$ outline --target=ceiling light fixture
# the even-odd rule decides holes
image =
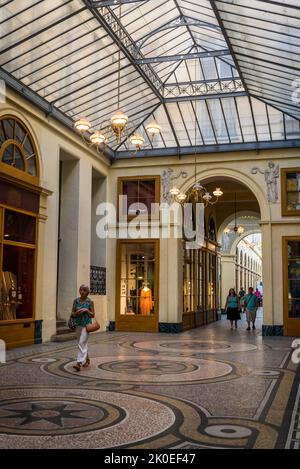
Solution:
[[[241,236],[245,233],[245,229],[243,225],[237,225],[237,195],[235,191],[235,225],[233,229],[234,232],[240,236]]]
[[[121,71],[120,67],[121,57],[121,51],[119,47],[118,52],[118,59],[117,96],[117,111],[111,116],[110,123],[104,128],[107,132],[112,131],[119,145],[121,144],[123,138],[135,147],[135,153],[143,148],[145,143],[145,138],[139,133],[135,132],[130,136],[126,133],[126,129],[129,119],[129,117],[120,109],[121,79]],[[95,130],[91,136],[90,132],[92,129],[92,125],[86,117],[80,117],[74,124],[76,130],[80,132],[83,139],[90,146],[96,145],[97,150],[99,154],[100,144],[106,144],[108,139],[100,130]],[[151,140],[153,140],[155,136],[161,132],[161,128],[154,120],[146,126],[146,130]],[[120,0],[119,9],[119,23],[120,25],[119,38],[122,33],[121,29],[122,7],[122,3]],[[88,131],[89,135],[84,138]]]
[[[195,107],[194,112],[195,118],[194,135],[195,141],[194,170],[195,180],[193,185],[191,189],[186,192],[182,192],[175,186],[169,191],[175,201],[183,205],[188,202],[203,203],[206,208],[209,205],[215,205],[223,195],[221,188],[217,187],[212,196],[209,191],[202,185],[200,181],[197,181],[197,100],[195,100]],[[195,80],[196,78],[196,72],[197,68],[195,59]]]

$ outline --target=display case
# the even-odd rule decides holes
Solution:
[[[284,323],[285,335],[292,336],[300,336],[300,237],[294,237],[290,238],[284,238],[283,243],[283,251],[284,255],[283,259],[284,269],[283,268],[284,276]]]
[[[183,270],[183,329],[187,330],[205,325],[215,321],[217,316],[217,289],[218,285],[217,278],[217,244],[215,243],[206,241],[205,246],[201,249],[190,250],[186,248],[186,243],[182,242],[184,251],[183,257],[184,261]]]
[[[118,241],[118,262],[117,269],[118,273],[117,288],[117,303],[116,326],[117,330],[146,331],[157,331],[158,327],[158,268],[159,262],[158,241]]]
[[[41,189],[39,177],[40,173],[37,147],[28,128],[18,117],[11,115],[2,115],[0,119],[0,339],[4,340],[7,347],[12,347],[32,344],[41,341],[41,320],[35,321],[35,294],[38,222]]]
[[[27,213],[0,205],[0,249],[1,253],[0,274],[0,338],[6,341],[7,346],[25,345],[34,343],[34,330],[35,312],[34,301],[35,277],[36,253],[36,238],[37,226],[36,215]]]

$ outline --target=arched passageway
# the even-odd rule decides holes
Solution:
[[[201,179],[203,183],[211,193],[216,186],[221,187],[224,194],[217,204],[208,206],[205,210],[205,247],[197,252],[185,250],[184,259],[184,276],[183,321],[186,329],[191,321],[190,317],[193,311],[205,313],[205,325],[212,321],[220,312],[224,313],[227,296],[230,288],[234,288],[238,294],[242,290],[248,291],[250,287],[263,291],[263,254],[261,226],[261,207],[257,197],[247,185],[231,177],[220,176]],[[201,316],[198,316],[198,325],[202,325]],[[197,316],[193,318],[197,326]]]

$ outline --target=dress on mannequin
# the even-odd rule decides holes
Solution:
[[[152,307],[152,292],[150,288],[146,287],[143,287],[140,293],[140,311],[141,315],[145,316],[150,314]]]

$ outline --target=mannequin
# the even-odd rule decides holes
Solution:
[[[141,290],[140,295],[140,312],[142,316],[150,315],[152,307],[152,293],[151,289],[146,285],[148,284],[144,284],[144,286]]]

